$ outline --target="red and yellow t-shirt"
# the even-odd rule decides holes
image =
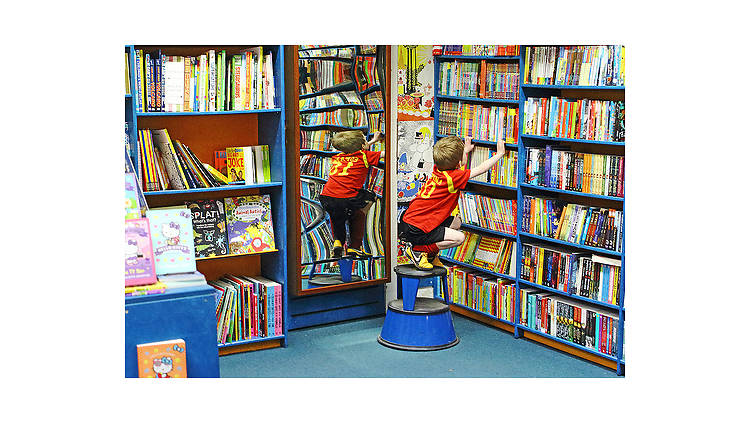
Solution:
[[[329,173],[329,177],[321,193],[323,195],[338,198],[350,198],[356,196],[358,192],[363,186],[369,170],[369,166],[378,164],[380,157],[380,152],[360,150],[356,152],[347,154],[343,153],[331,157],[331,165]]]
[[[403,221],[422,230],[427,233],[434,229],[449,217],[457,206],[460,190],[465,187],[470,177],[471,170],[463,168],[445,171],[438,170],[434,165],[432,176],[420,189],[416,197],[410,204],[403,217]]]

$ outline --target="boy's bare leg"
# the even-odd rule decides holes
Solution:
[[[446,226],[445,231],[444,240],[436,243],[439,250],[447,249],[461,245],[465,241],[465,236],[463,232]],[[460,218],[459,221],[459,227],[460,225]]]

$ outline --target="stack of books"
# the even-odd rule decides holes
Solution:
[[[458,55],[481,56],[511,56],[518,55],[520,50],[520,45],[443,45],[443,55]]]
[[[259,337],[270,337],[283,335],[283,290],[281,284],[258,275],[250,276],[239,276],[228,274],[207,283],[215,289],[216,305],[215,310],[217,321],[217,342],[223,344],[246,340]]]
[[[339,91],[336,92],[300,99],[299,104],[300,111],[342,105],[361,105],[362,102],[358,95],[353,91]]]
[[[518,63],[498,63],[481,60],[481,82],[479,94],[479,98],[484,98],[510,100],[518,100],[519,96],[520,76]]]
[[[332,151],[332,139],[335,132],[328,130],[301,130],[300,135],[300,145],[301,149],[311,149],[325,151]]]
[[[300,157],[300,174],[327,179],[329,175],[331,162],[331,157],[315,155],[313,154],[308,154]]]
[[[325,89],[352,82],[351,71],[351,63],[343,61],[325,60],[299,59],[300,88],[300,95],[310,94]]]
[[[378,84],[379,82],[376,67],[376,57],[366,57],[358,56],[356,60],[357,62],[356,68],[357,72],[357,82],[359,92],[364,91]]]
[[[488,106],[459,102],[457,124],[455,133],[449,133],[464,137],[471,137],[478,140],[483,140],[493,142],[497,140],[502,140],[507,143],[517,143],[518,127],[518,111],[516,107]]]
[[[367,125],[367,116],[364,110],[360,109],[351,109],[346,108],[322,112],[300,114],[300,124],[305,126],[326,125],[332,125],[350,127],[362,127]]]
[[[479,79],[480,67],[479,63],[473,62],[454,61],[452,62],[441,62],[439,72],[438,94],[452,96],[473,97],[477,97],[479,92]]]

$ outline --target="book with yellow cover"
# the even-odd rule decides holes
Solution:
[[[187,378],[186,355],[185,341],[182,339],[174,339],[165,341],[141,344],[137,345],[138,373],[140,378]]]

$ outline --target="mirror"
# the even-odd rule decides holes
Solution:
[[[299,119],[298,143],[299,147],[299,187],[301,291],[369,280],[383,280],[386,276],[387,201],[383,187],[386,176],[387,143],[384,136],[375,138],[376,133],[386,131],[386,108],[384,87],[386,47],[371,45],[346,45],[336,46],[302,45],[297,48]]]

